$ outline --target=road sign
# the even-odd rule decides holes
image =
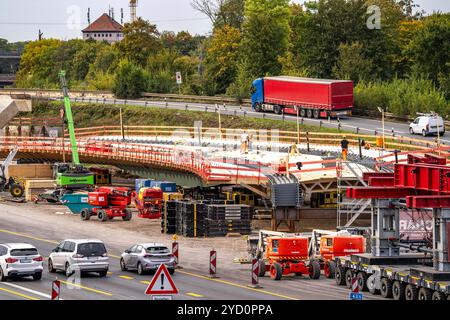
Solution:
[[[165,265],[161,264],[151,281],[146,290],[144,294],[151,295],[164,295],[177,294],[178,290],[175,285]]]
[[[152,295],[152,300],[173,300],[173,297],[170,295]]]
[[[56,280],[52,282],[52,289],[51,296],[51,300],[60,300],[60,281]]]
[[[176,72],[176,81],[178,85],[181,85],[182,83],[182,77],[181,72]]]
[[[350,300],[363,300],[363,296],[362,293],[357,293],[351,292],[349,296]]]

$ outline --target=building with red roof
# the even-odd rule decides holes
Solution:
[[[121,41],[123,38],[123,26],[108,15],[105,13],[101,16],[86,28],[82,30],[84,40],[93,39],[99,41],[106,41],[110,43]]]

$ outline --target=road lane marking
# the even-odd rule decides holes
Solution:
[[[24,234],[7,230],[1,229],[0,228],[0,232],[23,237],[36,240],[45,242],[55,244],[59,244],[59,242],[51,240],[40,238]]]
[[[150,281],[140,281],[140,283],[148,285],[149,283],[150,285]]]
[[[205,296],[200,294],[189,292],[185,294],[191,296],[195,297],[199,297],[200,298]]]
[[[96,293],[102,294],[108,296],[114,296],[111,293],[95,289],[81,285],[75,284],[70,282],[62,281],[64,280],[59,280],[60,282],[70,286],[78,287],[82,289]]]
[[[122,275],[118,277],[120,278],[129,280],[133,280],[135,278],[128,276]]]
[[[10,283],[5,282],[1,284],[4,285],[6,285],[23,291],[46,298],[51,299],[51,296],[42,292],[31,289],[25,287]],[[60,300],[64,300],[62,299],[60,298]]]
[[[39,300],[38,298],[32,297],[15,291],[0,287],[0,291],[3,291],[17,296],[25,298],[29,300]]]
[[[285,299],[294,300],[299,300],[299,299],[283,295],[268,291],[249,287],[235,283],[215,278],[211,278],[206,276],[200,275],[197,274],[179,270],[176,272],[183,274],[189,275],[195,277],[196,277],[207,280],[221,283],[237,287],[249,290],[266,294],[278,297]]]

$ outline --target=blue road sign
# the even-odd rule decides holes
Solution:
[[[350,300],[363,300],[363,296],[362,293],[357,293],[351,292],[349,296]]]

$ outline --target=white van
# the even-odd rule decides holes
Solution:
[[[444,121],[443,121],[442,117],[433,115],[427,115],[423,116],[419,116],[410,124],[409,129],[410,134],[420,134],[425,137],[425,136],[433,134],[433,135],[437,135],[439,129],[439,133],[442,137],[444,135],[445,131]]]

